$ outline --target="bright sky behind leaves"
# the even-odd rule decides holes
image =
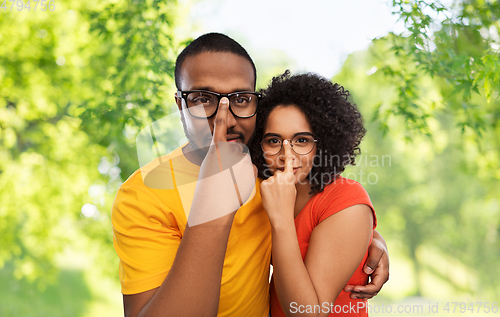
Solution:
[[[257,54],[265,56],[267,51],[278,49],[284,51],[288,57],[293,59],[297,67],[294,71],[311,71],[330,78],[339,70],[348,54],[368,47],[373,38],[384,36],[391,31],[399,33],[403,30],[401,22],[396,23],[397,18],[390,13],[392,9],[385,0],[354,0],[350,1],[328,0],[293,1],[289,0],[255,0],[251,1],[235,0],[206,0],[192,2],[186,15],[184,31],[194,38],[204,33],[213,31],[228,34],[242,43],[253,57]],[[184,5],[190,0],[183,0]]]

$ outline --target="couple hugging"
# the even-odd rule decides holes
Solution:
[[[329,316],[367,316],[367,299],[376,295],[388,278],[388,257],[384,240],[375,230],[376,218],[369,196],[360,184],[340,176],[348,164],[353,164],[365,131],[360,114],[342,87],[314,74],[291,75],[287,72],[274,78],[266,91],[255,92],[256,68],[246,49],[224,34],[210,33],[201,36],[188,45],[177,58],[175,72],[177,91],[175,97],[188,143],[166,155],[138,170],[121,186],[114,201],[112,213],[114,247],[120,259],[119,273],[122,289],[125,316]],[[273,276],[269,284],[270,264],[273,268]],[[330,157],[319,163],[318,157]]]

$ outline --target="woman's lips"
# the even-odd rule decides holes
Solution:
[[[295,175],[300,167],[295,167],[297,168],[293,168],[293,172]],[[284,171],[284,167],[283,169],[279,168],[276,170],[283,172]]]

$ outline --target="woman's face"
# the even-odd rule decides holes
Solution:
[[[271,111],[264,128],[263,139],[265,142],[271,138],[271,142],[276,143],[276,139],[280,139],[282,144],[284,140],[296,140],[295,150],[300,151],[299,147],[305,142],[313,136],[313,132],[309,123],[305,115],[294,105],[280,105]],[[293,171],[295,175],[295,184],[307,182],[307,178],[313,166],[313,161],[316,154],[316,147],[315,144],[313,150],[306,155],[300,155],[291,150],[293,157]],[[285,166],[285,153],[284,147],[289,145],[283,144],[282,148],[276,155],[271,155],[266,152],[263,153],[266,165],[272,175],[278,170],[283,171]]]

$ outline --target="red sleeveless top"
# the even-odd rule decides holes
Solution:
[[[322,221],[334,214],[353,205],[362,204],[368,205],[372,209],[374,222],[373,229],[376,227],[376,219],[374,209],[370,199],[366,191],[358,182],[339,176],[335,181],[325,187],[324,191],[313,196],[306,205],[300,212],[295,219],[295,223],[298,240],[303,261],[306,255],[309,243],[310,237],[314,228]],[[328,305],[325,302],[325,308],[320,305],[320,309],[327,309],[331,312],[329,316],[368,316],[367,301],[363,299],[350,299],[350,293],[342,290],[335,302]],[[348,282],[348,285],[366,285],[368,281],[368,275],[363,271],[363,267],[368,255],[368,249],[363,259],[354,273]],[[271,313],[272,317],[277,317],[286,316],[281,306],[275,290],[273,278],[270,289]],[[298,307],[291,306],[284,309],[291,309],[292,312],[300,312]],[[300,311],[305,311],[307,307],[301,307]],[[370,239],[370,244],[373,236],[373,233]],[[319,308],[315,311],[319,312]]]

